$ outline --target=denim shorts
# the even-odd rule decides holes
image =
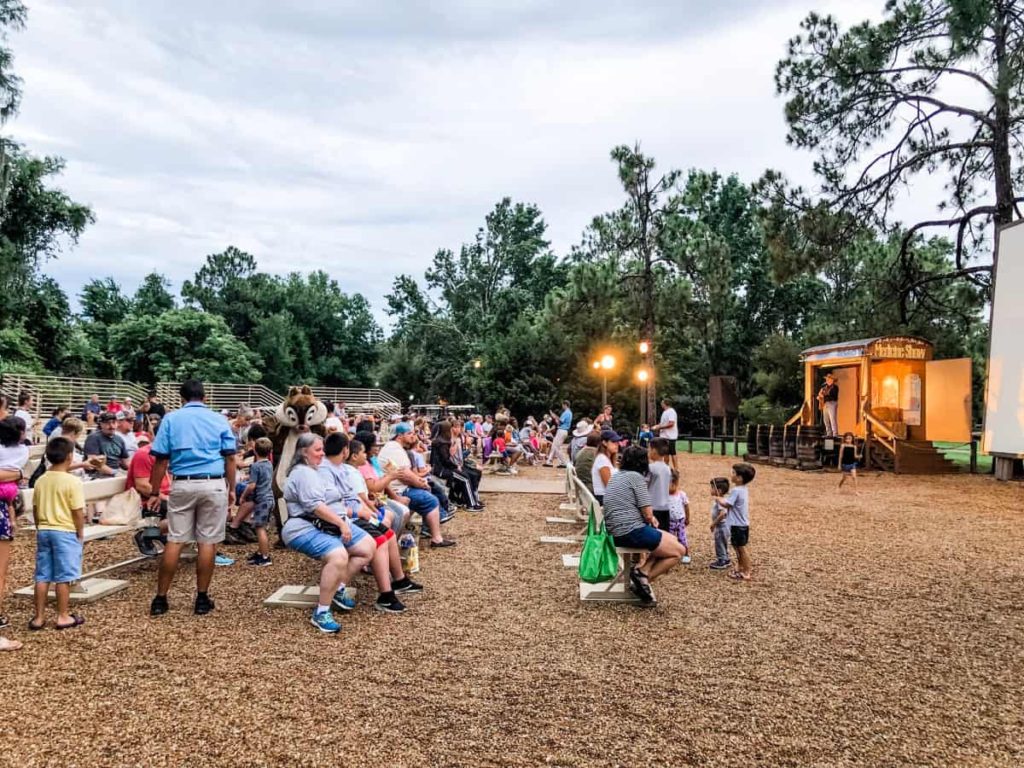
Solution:
[[[269,500],[264,500],[256,501],[250,518],[250,522],[254,527],[261,528],[267,527],[274,504],[273,498]]]
[[[66,583],[77,581],[81,576],[83,546],[75,532],[43,529],[36,532],[36,557],[35,582]]]
[[[350,526],[352,533],[351,541],[347,544],[339,538],[315,529],[299,536],[288,543],[289,547],[311,558],[321,560],[336,549],[341,548],[349,549],[365,538],[369,537],[368,533],[357,527]]]
[[[428,490],[410,487],[405,490],[404,495],[409,498],[410,502],[409,506],[412,511],[417,513],[424,517],[438,508],[440,503],[435,495]]]
[[[660,530],[650,525],[645,525],[630,532],[623,536],[614,536],[614,541],[617,547],[640,549],[645,549],[649,551],[653,551],[660,545],[662,534]]]

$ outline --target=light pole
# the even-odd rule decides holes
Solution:
[[[644,368],[640,368],[637,373],[637,378],[640,383],[639,390],[640,402],[639,415],[641,425],[647,422],[645,411],[646,401],[646,390],[649,377],[649,372]]]
[[[608,372],[614,368],[616,363],[615,357],[607,353],[598,360],[593,361],[592,366],[595,371],[600,370],[602,373],[602,407],[606,406],[608,401],[607,392],[607,384]]]
[[[639,344],[639,351],[642,357],[642,365],[641,374],[638,374],[641,384],[641,398],[640,419],[641,423],[646,423],[648,416],[648,391],[650,374],[649,355],[651,348],[650,342],[646,340],[642,340]]]

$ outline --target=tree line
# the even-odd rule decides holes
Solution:
[[[590,365],[598,351],[618,352],[608,383],[612,405],[629,417],[639,410],[638,341],[652,342],[653,393],[674,397],[686,424],[706,427],[708,376],[719,374],[737,377],[747,419],[777,420],[790,415],[803,397],[799,351],[814,344],[894,333],[920,335],[935,343],[938,357],[973,357],[979,402],[987,341],[986,313],[993,261],[993,227],[1017,219],[1024,176],[1021,100],[1024,89],[1024,10],[1015,2],[972,3],[961,0],[892,0],[881,21],[841,29],[833,18],[810,13],[775,71],[791,144],[815,155],[816,190],[794,186],[775,168],[749,181],[711,169],[663,170],[637,144],[614,147],[609,158],[623,190],[619,208],[596,215],[569,252],[553,253],[542,212],[533,204],[502,198],[461,248],[437,250],[423,275],[399,275],[386,299],[391,331],[380,329],[365,298],[322,272],[278,276],[259,271],[256,258],[233,247],[212,255],[175,298],[160,274],[150,274],[131,296],[112,278],[93,279],[80,288],[77,314],[62,289],[40,267],[75,243],[93,220],[93,212],[53,186],[64,160],[36,157],[10,140],[0,141],[0,366],[5,370],[125,377],[147,382],[195,375],[228,382],[262,382],[278,390],[297,382],[382,387],[405,399],[509,406],[515,413],[540,413],[566,396],[587,411],[600,405],[601,381]],[[895,220],[895,204],[920,176],[941,174],[946,182],[940,217],[908,223]],[[0,122],[16,114],[20,87],[4,37],[0,52]],[[18,0],[0,0],[0,31],[24,24],[24,8]]]

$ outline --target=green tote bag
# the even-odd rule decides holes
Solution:
[[[597,583],[613,580],[618,573],[619,562],[613,539],[607,532],[602,521],[599,527],[595,525],[594,506],[590,506],[588,527],[581,554],[578,572],[580,580],[589,583]]]

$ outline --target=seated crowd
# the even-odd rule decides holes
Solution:
[[[538,420],[529,415],[521,423],[502,407],[492,415],[427,417],[349,413],[344,403],[327,403],[323,434],[299,433],[289,467],[276,471],[274,449],[259,410],[243,404],[232,412],[207,409],[202,382],[190,381],[181,387],[182,408],[169,412],[153,390],[137,410],[129,399],[91,397],[78,415],[61,407],[36,431],[31,395],[21,394],[13,416],[6,398],[0,399],[0,595],[2,599],[20,487],[36,487],[33,509],[37,529],[47,535],[37,541],[37,609],[29,628],[44,627],[45,588],[57,584],[57,628],[80,626],[82,618],[70,613],[66,587],[81,576],[81,547],[84,523],[102,519],[102,504],[86,510],[81,482],[123,475],[126,494],[137,494],[142,516],[152,521],[136,530],[135,541],[143,555],[161,558],[157,590],[149,612],[156,617],[169,611],[168,593],[183,545],[198,546],[196,614],[206,614],[215,607],[208,591],[214,566],[235,563],[220,550],[223,545],[257,544],[247,563],[262,567],[273,565],[268,529],[275,528],[279,545],[320,561],[319,597],[310,622],[326,634],[341,630],[332,610],[351,611],[356,606],[347,589],[360,572],[371,574],[378,591],[375,608],[393,614],[407,610],[400,597],[424,590],[410,578],[402,552],[416,549],[416,538],[406,530],[416,523],[431,549],[456,546],[441,530],[460,507],[475,514],[485,508],[478,492],[484,465],[493,464],[496,472],[516,474],[518,464],[573,465],[577,475],[603,507],[606,527],[618,546],[649,550],[651,557],[630,573],[631,587],[645,603],[651,600],[650,583],[689,557],[686,537],[689,509],[674,462],[674,440],[640,435],[641,448],[614,432],[611,407],[574,425],[569,402]],[[731,528],[740,563],[734,578],[749,578],[749,563],[736,536],[738,519],[746,516],[745,495],[715,487],[713,517],[718,569],[730,565],[720,528]],[[46,440],[45,454],[29,477],[24,475],[34,434]],[[733,482],[743,487],[754,475],[738,468]],[[19,645],[0,637],[0,651]]]

